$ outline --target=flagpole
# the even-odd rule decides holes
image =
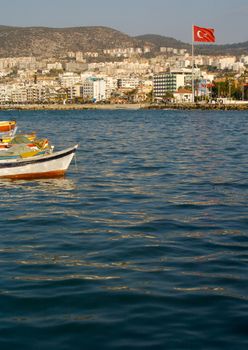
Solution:
[[[194,80],[194,27],[192,24],[192,101],[194,104],[195,100],[195,95]]]

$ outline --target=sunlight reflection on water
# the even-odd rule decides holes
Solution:
[[[71,344],[76,344],[74,348],[99,349],[130,349],[135,348],[166,349],[210,349],[247,350],[246,324],[247,308],[247,227],[248,171],[247,114],[239,112],[161,111],[78,111],[54,112],[19,112],[19,122],[33,129],[33,124],[60,149],[68,144],[81,142],[77,154],[77,167],[71,166],[65,178],[25,181],[0,180],[1,239],[0,250],[1,277],[0,286],[1,324],[0,347],[9,350],[21,349],[32,350],[32,344],[39,344],[39,349],[71,349]]]

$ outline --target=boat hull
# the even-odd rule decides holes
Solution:
[[[5,132],[10,132],[10,131],[15,129],[16,127],[16,121],[0,121],[0,133]]]
[[[0,178],[19,179],[49,178],[63,176],[67,170],[72,160],[77,149],[78,145],[59,152],[55,152],[49,155],[38,156],[34,156],[27,159],[3,160],[0,161]]]

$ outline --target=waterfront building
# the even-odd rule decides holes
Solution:
[[[153,90],[154,98],[164,98],[166,94],[167,93],[172,92],[176,92],[180,87],[184,87],[185,83],[185,74],[183,73],[163,72],[164,73],[155,74],[153,78]]]
[[[18,87],[12,90],[10,96],[10,101],[14,103],[26,103],[28,101],[27,90],[24,86],[22,87]]]
[[[179,89],[177,92],[173,93],[173,97],[174,97],[176,103],[191,103],[193,99],[193,96],[192,91],[190,91],[186,89],[182,88],[183,89]]]
[[[82,88],[82,97],[85,99],[89,99],[95,102],[96,102],[107,99],[106,98],[106,83],[104,80],[104,79],[93,78],[89,78],[83,83]]]
[[[10,100],[10,93],[12,89],[12,86],[7,85],[5,84],[1,84],[0,87],[0,104],[4,104],[9,102]]]
[[[83,86],[81,84],[77,84],[73,86],[70,86],[67,90],[68,99],[73,100],[75,99],[83,96]]]
[[[34,102],[46,102],[50,101],[51,97],[51,90],[48,86],[38,85],[34,85],[31,85],[26,88],[27,96],[27,102],[33,103]]]
[[[112,93],[113,92],[117,90],[117,78],[111,77],[106,76],[106,77],[103,78],[105,82],[106,86],[105,84],[106,90],[106,99],[109,99],[111,97]]]

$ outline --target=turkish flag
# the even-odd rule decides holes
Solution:
[[[214,29],[210,28],[205,28],[199,27],[194,25],[193,27],[194,41],[197,42],[215,42],[215,38]]]

